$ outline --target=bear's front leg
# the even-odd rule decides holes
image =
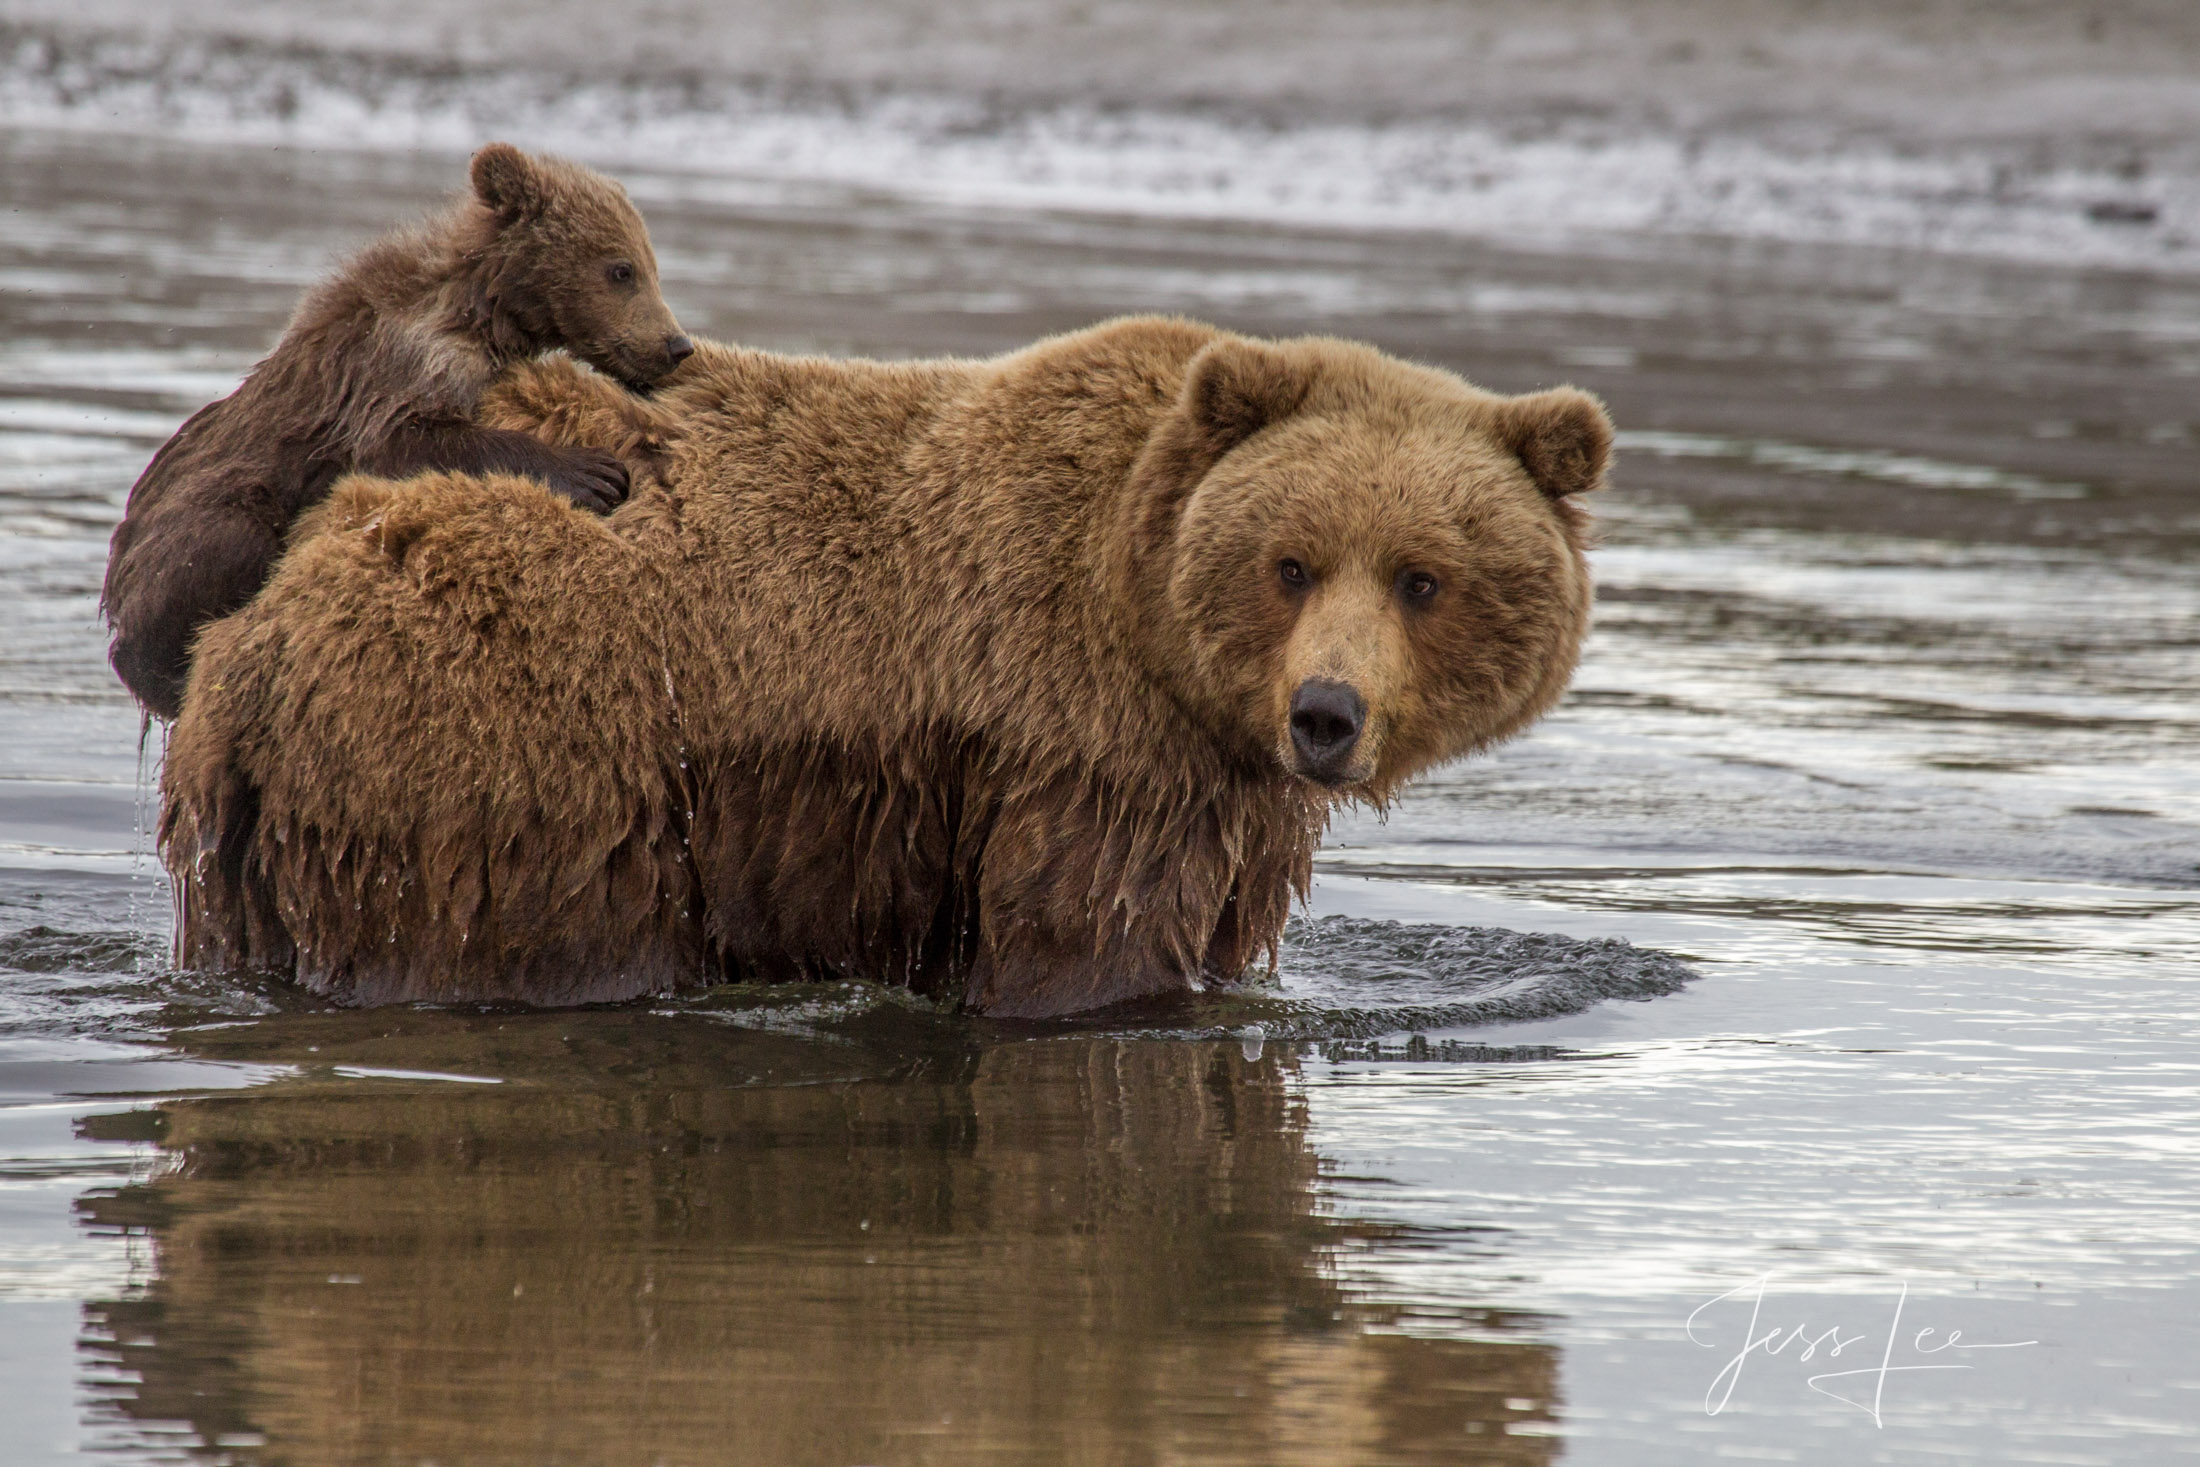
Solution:
[[[1072,775],[1017,797],[998,813],[987,837],[979,873],[978,942],[964,988],[964,1008],[990,1017],[1037,1019],[1066,1017],[1136,1000],[1192,992],[1206,966],[1232,890],[1234,872],[1214,809],[1203,807],[1155,808]]]
[[[591,447],[553,445],[524,432],[486,427],[458,420],[420,421],[408,424],[359,458],[358,469],[374,476],[402,480],[428,471],[483,475],[508,474],[534,479],[582,508],[606,515],[624,501],[630,488],[628,469],[614,453]]]
[[[1139,1000],[1188,993],[1193,989],[1193,973],[1178,968],[1147,942],[1101,940],[1095,951],[1093,931],[1043,932],[1026,927],[997,942],[984,940],[970,970],[962,999],[965,1010],[991,1018],[1038,1020],[1065,1018]]]

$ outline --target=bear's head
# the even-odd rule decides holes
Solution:
[[[1274,343],[1224,336],[1201,349],[1131,475],[1128,573],[1146,648],[1180,697],[1237,738],[1242,752],[1343,797],[1382,802],[1409,776],[1517,732],[1558,700],[1574,668],[1590,611],[1591,585],[1583,553],[1586,520],[1571,498],[1602,483],[1613,434],[1599,401],[1570,387],[1513,398],[1486,393],[1447,372],[1407,364],[1363,346],[1323,338]]]
[[[478,151],[469,170],[475,199],[488,216],[490,237],[474,275],[472,310],[498,352],[517,358],[559,347],[638,391],[648,389],[678,366],[694,349],[660,294],[656,261],[645,224],[621,187],[609,178],[563,160],[529,155],[497,142]]]

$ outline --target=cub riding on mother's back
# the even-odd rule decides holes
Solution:
[[[257,601],[209,630],[165,769],[161,841],[182,893],[181,958],[196,965],[274,968],[345,1001],[606,1001],[716,980],[851,977],[907,984],[993,1015],[1051,1017],[1239,976],[1273,949],[1334,801],[1386,801],[1410,775],[1513,734],[1554,703],[1572,671],[1591,603],[1577,495],[1602,481],[1611,429],[1596,400],[1569,388],[1510,398],[1340,340],[1258,341],[1178,320],[1131,319],[1052,339],[994,361],[842,362],[704,345],[673,384],[646,400],[555,361],[517,368],[482,406],[491,425],[632,455],[639,488],[609,520],[577,513],[530,485],[449,475],[340,484]]]
[[[134,487],[113,538],[102,601],[113,635],[111,661],[124,682],[152,714],[173,719],[180,709],[193,640],[203,626],[245,604],[262,586],[295,518],[347,470],[399,477],[426,470],[527,475],[586,508],[608,512],[627,492],[627,472],[615,455],[593,448],[556,449],[531,435],[485,428],[474,420],[481,393],[511,361],[562,348],[638,391],[659,381],[693,350],[659,295],[654,257],[644,222],[615,182],[584,168],[492,143],[471,162],[472,193],[434,222],[375,243],[305,299],[273,351],[231,396],[201,410],[160,450]]]

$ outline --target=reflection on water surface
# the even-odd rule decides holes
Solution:
[[[183,1050],[208,1055],[319,1052],[295,1077],[258,1090],[88,1118],[87,1137],[151,1147],[150,1174],[77,1203],[84,1225],[145,1239],[156,1262],[147,1288],[86,1304],[86,1364],[106,1385],[97,1414],[172,1439],[180,1423],[203,1444],[235,1443],[234,1460],[538,1462],[603,1460],[742,1463],[1198,1460],[1224,1462],[1532,1463],[1552,1460],[1555,1400],[1557,1355],[1497,1310],[1445,1320],[1446,1338],[1349,1301],[1331,1261],[1339,1249],[1385,1246],[1380,1233],[1323,1215],[1294,1062],[1225,1045],[1093,1039],[909,1047],[888,1030],[829,1042],[633,1014],[391,1018],[387,1034],[361,1038],[355,1016],[313,1015],[178,1036]],[[395,1055],[415,1065],[447,1063],[495,1083],[359,1082]]]

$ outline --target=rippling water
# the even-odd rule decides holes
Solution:
[[[994,350],[1116,310],[1188,310],[1253,330],[1356,334],[1513,390],[1570,378],[1605,393],[1627,434],[1604,520],[1597,633],[1573,696],[1533,735],[1334,830],[1276,981],[1137,1020],[1046,1030],[968,1022],[871,988],[727,989],[672,1003],[566,1013],[335,1011],[277,985],[166,973],[169,896],[140,830],[157,745],[104,669],[94,606],[107,529],[143,459],[186,413],[235,382],[333,255],[447,187],[459,160],[14,131],[0,135],[0,582],[14,616],[0,671],[0,1389],[11,1465],[99,1450],[118,1461],[648,1461],[2171,1462],[2200,1447],[2200,605],[2199,286],[2176,276],[2072,272],[1857,249],[1703,241],[1552,252],[1438,238],[951,206],[932,197],[635,172],[685,324],[762,345],[892,354]]]

